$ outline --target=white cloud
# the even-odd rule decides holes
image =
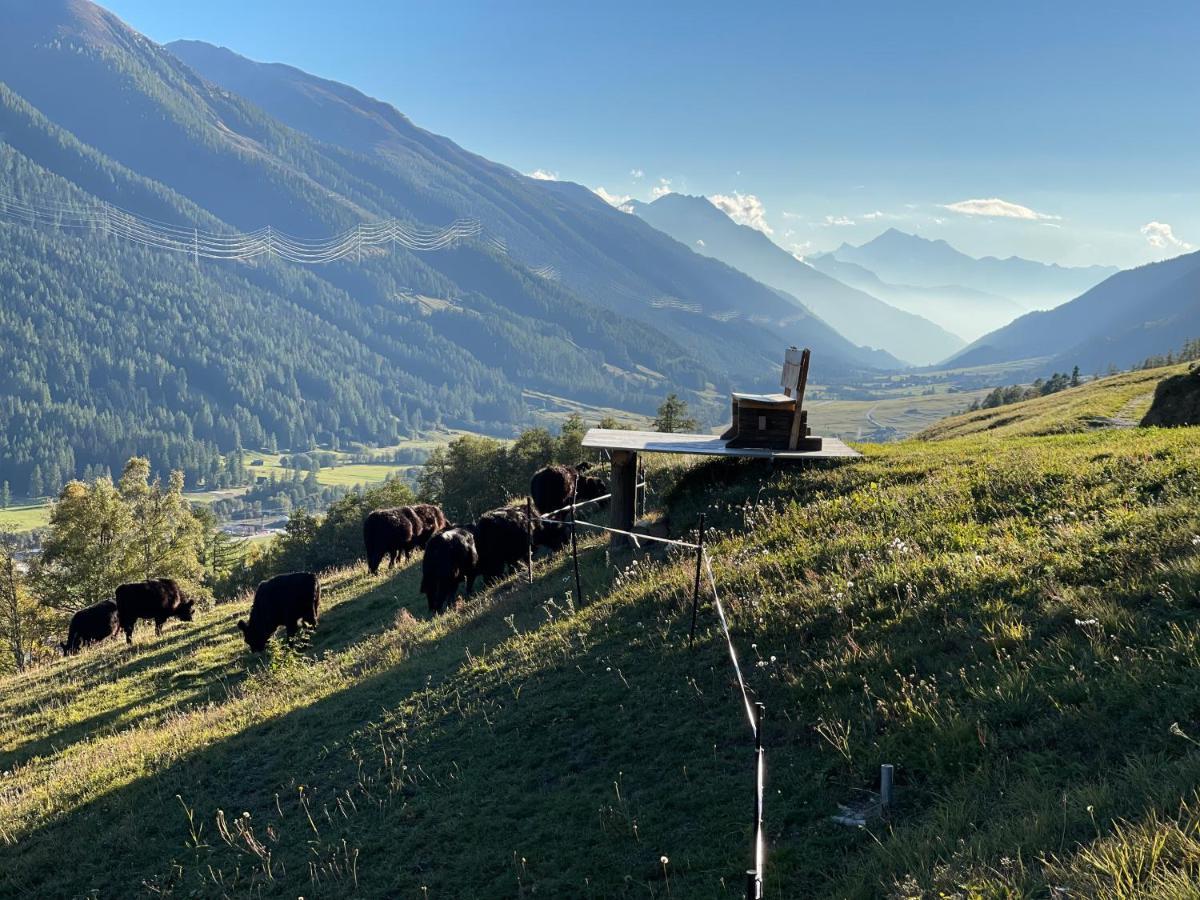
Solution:
[[[635,168],[630,170],[630,176],[635,179],[639,179],[643,178],[645,174],[644,170],[639,168]]]
[[[739,224],[746,225],[769,235],[773,233],[773,229],[767,223],[765,217],[765,207],[761,200],[754,195],[735,192],[729,195],[715,194],[707,198],[713,205],[727,214],[731,219]]]
[[[804,261],[805,254],[812,249],[813,245],[811,241],[800,242],[792,243],[787,247],[796,260]]]
[[[529,177],[538,180],[555,181],[559,180],[558,173],[550,172],[540,168],[526,174]]]
[[[1177,249],[1186,251],[1194,249],[1192,244],[1179,238],[1174,234],[1172,226],[1166,223],[1153,221],[1141,227],[1140,232],[1151,246],[1160,249]]]
[[[594,193],[611,205],[615,207],[621,208],[631,201],[632,197],[628,195],[618,195],[608,192],[602,185],[593,189]]]
[[[782,212],[782,217],[787,220],[796,220],[802,218],[802,213],[787,211]]]
[[[703,239],[697,239],[695,243],[696,243],[696,245],[702,248],[706,246],[706,245]]]
[[[672,193],[670,180],[665,178],[660,178],[658,185],[651,189],[651,194],[653,199],[657,199],[668,194]]]
[[[834,226],[838,227],[845,226],[853,226],[855,221],[845,216],[840,216],[826,215],[823,224],[826,226]]]
[[[887,213],[878,210],[870,212],[863,215],[862,218],[866,220],[874,220],[889,217]]]
[[[1028,207],[998,198],[970,199],[942,205],[945,209],[965,215],[1010,218],[1026,220],[1056,220],[1062,217],[1038,212]]]

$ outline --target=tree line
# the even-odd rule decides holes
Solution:
[[[419,500],[440,505],[452,521],[466,521],[527,495],[532,472],[551,463],[576,464],[589,456],[581,445],[588,426],[576,413],[565,420],[556,434],[542,427],[527,428],[512,442],[466,434],[428,455],[413,487],[398,477],[371,488],[335,489],[333,497],[319,496],[315,472],[294,470],[291,479],[264,479],[249,496],[251,504],[299,492],[282,533],[270,541],[247,543],[220,530],[213,508],[187,501],[184,474],[177,470],[164,479],[155,475],[146,457],[129,458],[117,479],[103,473],[88,481],[70,480],[53,502],[41,552],[27,562],[15,535],[0,535],[0,627],[11,650],[0,663],[0,670],[25,668],[32,660],[51,656],[72,612],[112,596],[119,584],[166,576],[177,580],[186,593],[206,602],[232,600],[275,573],[298,570],[317,571],[352,564],[362,557],[362,523],[372,509],[407,505]],[[660,406],[652,427],[661,431],[691,430],[696,424],[685,402],[672,393]],[[599,427],[622,428],[616,420],[604,418]],[[327,508],[322,516],[311,511],[327,500]]]

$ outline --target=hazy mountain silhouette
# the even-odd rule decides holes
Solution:
[[[633,201],[629,208],[653,226],[704,255],[719,259],[755,278],[794,297],[853,342],[883,348],[898,357],[920,366],[943,360],[963,346],[965,341],[930,321],[895,308],[869,294],[846,285],[795,258],[760,231],[735,222],[705,198],[670,193],[648,204]]]
[[[1012,300],[958,285],[945,285],[929,287],[887,283],[860,264],[843,261],[828,253],[807,258],[807,262],[817,269],[845,283],[882,299],[899,309],[923,316],[967,340],[972,340],[1010,322],[1027,311]]]
[[[946,364],[951,365],[976,365],[1036,358],[1047,358],[1036,366],[1038,371],[1067,371],[1076,364],[1085,372],[1104,371],[1110,364],[1124,369],[1149,357],[1179,348],[1185,340],[1200,334],[1200,252],[1194,253],[1120,272],[1071,301],[1051,310],[1030,313],[1002,328],[980,338]]]
[[[1037,262],[1014,256],[1003,259],[992,257],[975,258],[959,251],[943,240],[931,240],[891,228],[869,242],[857,247],[845,243],[830,254],[839,260],[861,265],[888,283],[921,287],[940,287],[955,285],[1010,299],[1027,309],[1048,308],[1076,296],[1117,271],[1114,267],[1095,266],[1075,268]]]

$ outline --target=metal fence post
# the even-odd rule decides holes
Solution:
[[[762,739],[763,722],[765,707],[763,703],[757,701],[754,706],[755,716],[755,763],[756,767],[753,830],[754,868],[747,871],[747,900],[760,900],[763,896],[763,886],[765,862],[765,839],[763,833],[763,812],[765,765],[765,757]]]
[[[698,535],[691,621],[689,636],[689,647],[693,647],[695,629],[697,624],[698,606],[703,560],[704,552],[705,518],[705,513],[700,513],[698,523]]]
[[[584,600],[582,592],[578,557],[577,540],[576,515],[577,491],[577,483],[572,493],[570,514],[571,536],[571,544],[576,592],[577,597],[576,602],[582,606]]]
[[[527,559],[527,573],[530,598],[532,601],[533,581],[533,527],[534,517],[532,500],[527,497],[526,504]]]

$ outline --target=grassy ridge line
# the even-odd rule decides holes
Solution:
[[[1187,364],[1131,372],[1087,382],[1078,387],[1026,401],[949,417],[921,431],[916,437],[923,440],[938,440],[986,433],[996,436],[1036,436],[1081,431],[1111,425],[1106,420],[1121,418],[1136,424],[1149,408],[1156,385],[1165,378],[1187,371]]]
[[[671,509],[677,531],[702,509],[714,524],[713,555],[753,688],[768,707],[768,897],[1045,896],[1060,885],[1076,896],[1190,896],[1155,891],[1194,876],[1195,807],[1180,808],[1193,789],[1200,736],[1200,634],[1196,614],[1200,577],[1200,447],[1195,430],[1107,432],[1005,441],[974,439],[868,447],[860,463],[766,475],[757,466],[703,466],[684,479]],[[583,571],[597,602],[571,610],[569,569],[560,558],[542,571],[531,603],[523,586],[433,625],[396,618],[397,601],[416,610],[412,570],[379,582],[348,571],[310,652],[246,674],[226,699],[219,665],[245,667],[234,636],[214,638],[209,707],[192,699],[163,672],[126,673],[161,703],[156,721],[122,723],[92,750],[81,738],[118,698],[66,705],[44,681],[4,681],[0,721],[14,773],[0,782],[0,822],[22,821],[21,844],[0,848],[0,875],[16,892],[313,895],[428,896],[728,896],[748,851],[749,747],[728,665],[708,610],[696,655],[686,651],[688,561],[607,569],[599,545],[589,544]],[[897,763],[899,807],[893,820],[864,833],[828,824],[836,805],[870,789],[882,761]],[[100,836],[104,853],[67,871],[53,865],[58,848]],[[86,658],[60,664],[59,674],[78,671],[81,697],[101,687]],[[182,679],[205,661],[180,646]],[[14,749],[29,722],[41,746]],[[37,723],[42,707],[62,710],[54,721]],[[149,640],[130,661],[158,656]]]

